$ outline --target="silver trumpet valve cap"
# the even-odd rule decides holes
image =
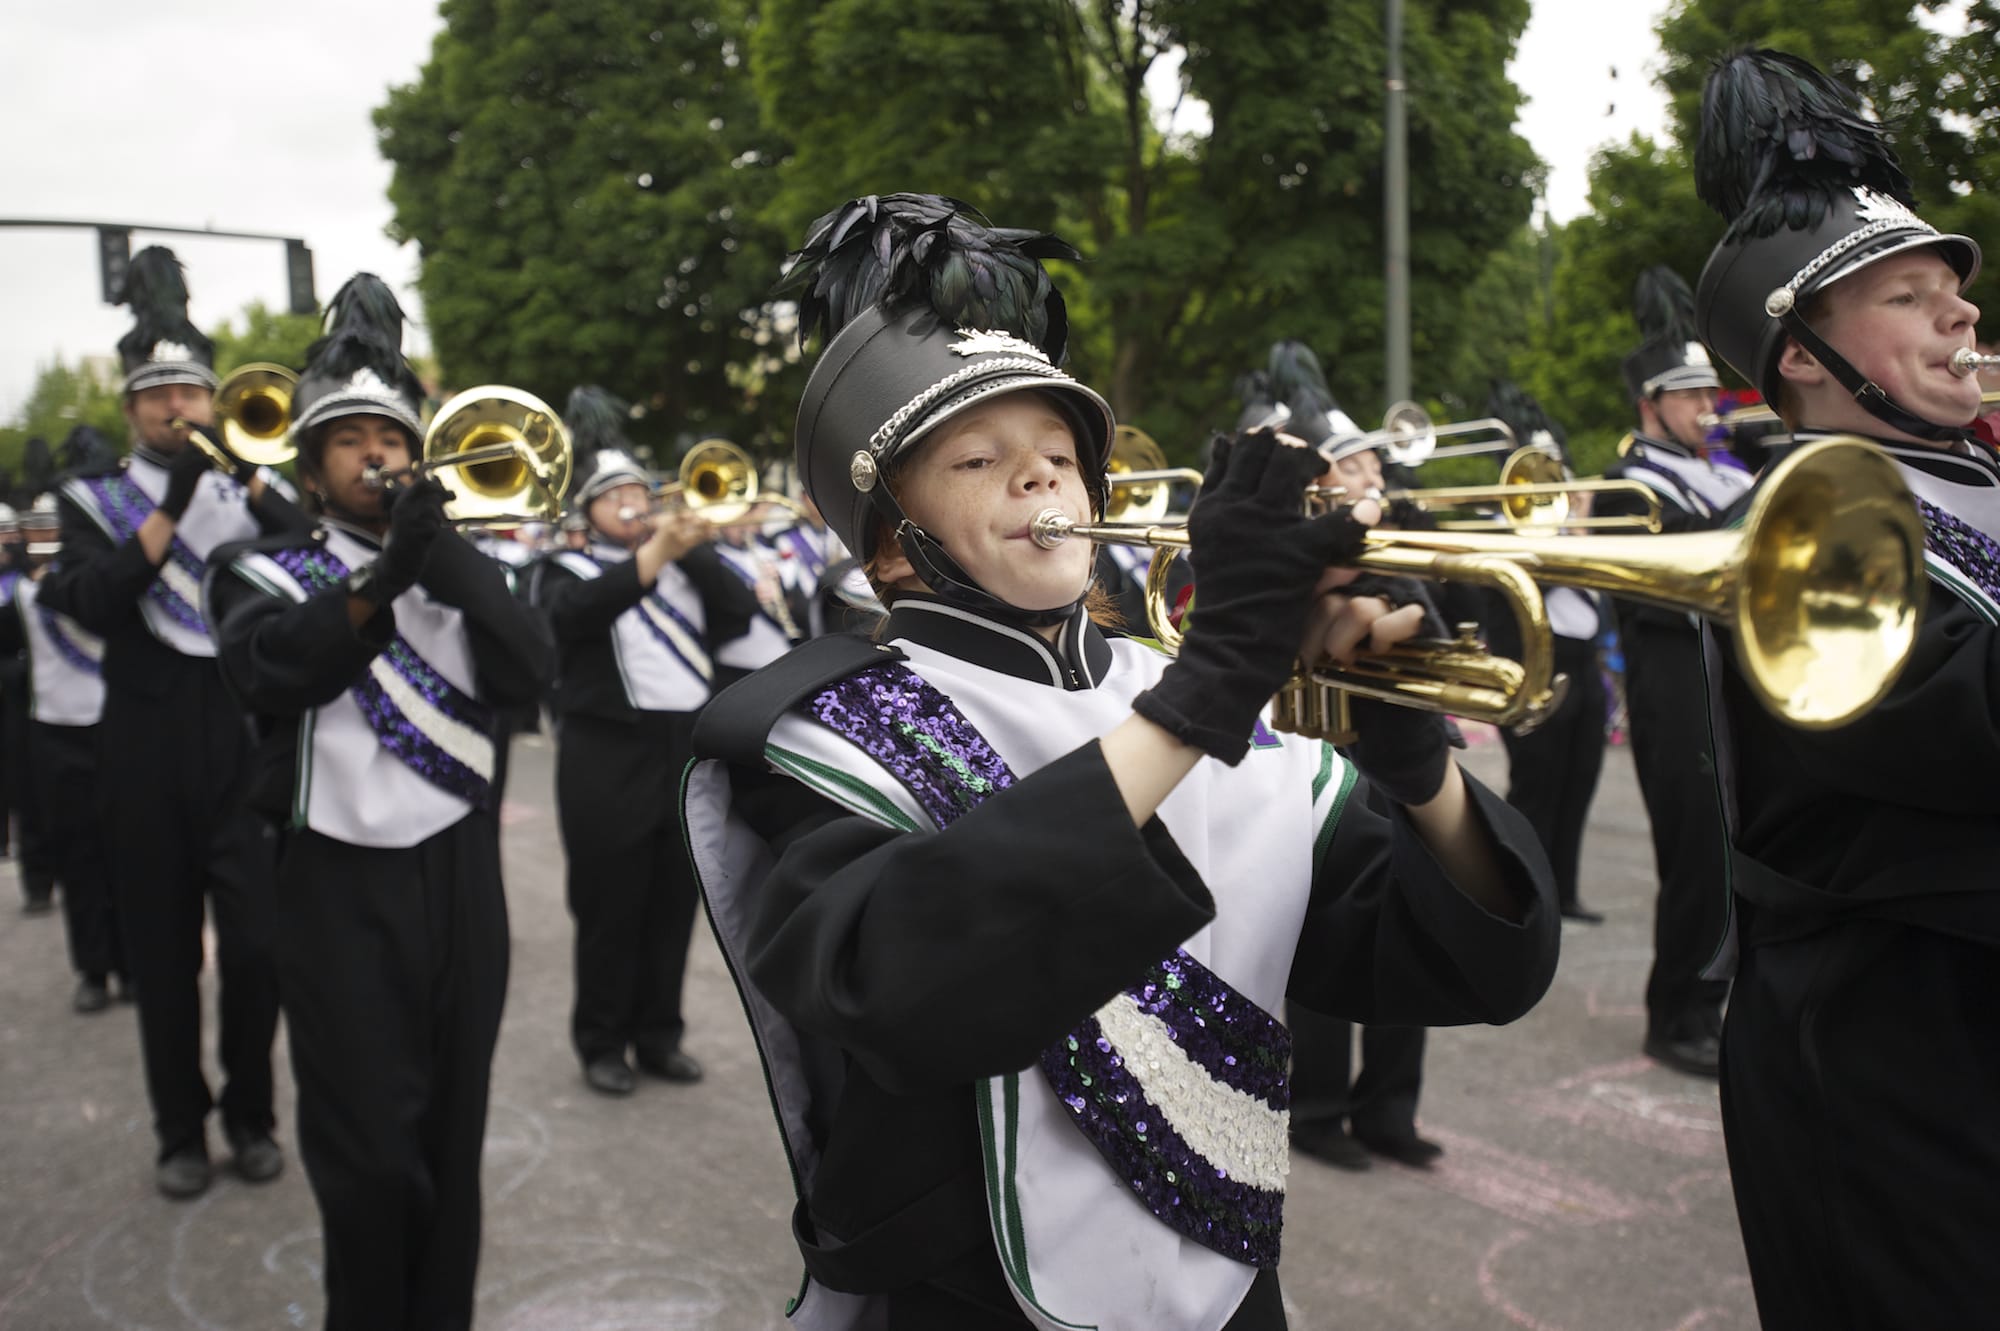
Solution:
[[[2000,354],[1983,354],[1972,348],[1967,347],[1956,350],[1949,360],[1949,367],[1954,374],[1960,377],[1972,376],[1983,368],[2000,367]]]
[[[1037,513],[1030,521],[1029,534],[1035,543],[1045,549],[1054,549],[1068,539],[1075,524],[1067,515],[1057,508],[1047,508]]]

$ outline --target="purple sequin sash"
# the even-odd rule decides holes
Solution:
[[[101,660],[88,654],[69,634],[63,625],[61,616],[36,601],[34,609],[46,635],[59,656],[76,670],[93,677],[100,677],[102,672]]]
[[[94,499],[99,512],[110,526],[115,541],[129,541],[157,506],[136,484],[120,472],[79,478]],[[173,588],[164,577],[155,577],[146,592],[173,622],[192,632],[207,636],[208,629],[198,607]],[[169,544],[167,559],[198,586],[205,574],[205,563],[176,534]]]
[[[480,808],[492,809],[494,793],[490,780],[450,752],[407,715],[372,672],[365,672],[350,692],[379,742],[425,781]],[[382,655],[399,678],[444,716],[490,741],[496,732],[496,711],[470,695],[438,673],[399,632]],[[312,594],[338,584],[350,571],[343,561],[322,546],[274,551],[268,556]]]
[[[1078,1127],[1157,1219],[1187,1238],[1241,1262],[1275,1268],[1280,1253],[1283,1191],[1237,1181],[1190,1145],[1167,1111],[1149,1098],[1128,1060],[1134,1054],[1109,1038],[1094,1015],[1040,1056],[1041,1068]],[[903,782],[937,826],[945,826],[1015,780],[1005,762],[946,696],[904,665],[886,662],[833,683],[803,704],[806,713],[868,754]],[[1123,992],[1210,1080],[1281,1112],[1289,1105],[1290,1034],[1280,1022],[1180,948]]]
[[[1927,549],[1956,568],[1990,597],[2000,602],[2000,543],[1947,511],[1919,498],[1916,503],[1925,525],[1925,541]]]

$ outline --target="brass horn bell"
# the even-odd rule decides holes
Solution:
[[[569,432],[553,409],[529,392],[500,385],[487,385],[463,391],[442,405],[426,433],[418,473],[436,476],[453,494],[446,509],[455,523],[558,520],[574,457]]]

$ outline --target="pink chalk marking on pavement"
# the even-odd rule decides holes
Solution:
[[[1427,1127],[1426,1132],[1446,1147],[1446,1154],[1432,1167],[1419,1173],[1422,1182],[1504,1215],[1534,1225],[1587,1225],[1629,1220],[1649,1213],[1653,1209],[1640,1201],[1549,1163],[1506,1151],[1478,1139]]]
[[[1711,1159],[1723,1155],[1718,1097],[1712,1084],[1661,1071],[1652,1060],[1641,1057],[1584,1070],[1545,1089],[1514,1097],[1515,1102],[1535,1113],[1664,1153],[1691,1159]]]

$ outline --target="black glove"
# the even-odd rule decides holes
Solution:
[[[165,493],[157,506],[158,510],[176,522],[182,518],[191,503],[201,479],[212,469],[212,463],[197,445],[188,442],[168,463]]]
[[[227,445],[223,432],[212,426],[190,425],[191,430],[199,433],[209,442],[219,456],[228,460],[225,466],[211,458],[211,462],[221,471],[239,483],[247,486],[254,477],[258,468],[234,453]]]
[[[436,479],[427,478],[408,485],[398,485],[391,490],[389,529],[382,553],[375,562],[364,592],[379,605],[386,605],[414,586],[422,575],[435,541],[449,526],[444,510],[451,493]]]
[[[1274,431],[1259,429],[1218,444],[1189,521],[1197,589],[1186,640],[1158,683],[1135,699],[1134,709],[1185,742],[1233,766],[1245,755],[1259,714],[1293,670],[1318,580],[1328,566],[1359,554],[1366,529],[1345,508],[1312,518],[1303,514],[1303,490],[1327,465],[1314,450],[1280,444]]]
[[[1378,788],[1392,799],[1406,805],[1425,803],[1435,796],[1443,784],[1451,747],[1464,747],[1463,735],[1442,714],[1355,696],[1350,698],[1349,715],[1357,737],[1348,751],[1357,768]],[[1414,579],[1370,574],[1362,576],[1340,590],[1347,596],[1379,596],[1395,607],[1411,604],[1424,605],[1424,623],[1418,636],[1433,638],[1450,637],[1426,585]]]

